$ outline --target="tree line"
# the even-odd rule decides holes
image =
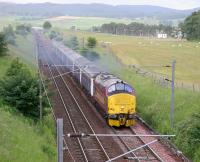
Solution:
[[[169,36],[176,38],[185,38],[188,40],[200,40],[200,11],[196,11],[198,12],[193,12],[192,15],[188,16],[184,21],[178,25],[178,27],[167,25],[159,24],[161,25],[149,25],[135,22],[129,23],[131,24],[116,23],[112,22],[112,23],[103,24],[102,26],[96,26],[92,27],[92,31],[119,35],[124,35],[141,36],[156,37],[158,33],[166,34]]]
[[[19,24],[21,25],[17,25],[15,28],[11,25],[5,26],[3,29],[2,33],[1,33],[5,39],[5,42],[12,45],[16,45],[16,40],[15,42],[16,37],[16,33],[17,35],[21,35],[25,37],[31,32],[31,25],[27,24]]]
[[[96,32],[108,33],[112,34],[125,35],[142,36],[150,36],[154,37],[157,36],[158,33],[163,33],[167,34],[171,36],[173,32],[175,29],[176,28],[169,25],[161,25],[163,24],[157,25],[148,25],[140,23],[134,22],[131,23],[126,25],[127,24],[119,23],[115,23],[113,22],[108,24],[103,24],[102,26],[98,27],[93,27],[92,30]]]

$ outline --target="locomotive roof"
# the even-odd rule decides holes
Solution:
[[[111,74],[107,73],[102,73],[97,76],[95,81],[99,84],[103,86],[104,87],[109,87],[109,86],[118,82],[121,82],[122,80],[115,76]]]
[[[60,43],[58,43],[54,41],[53,44],[54,42],[54,44],[59,50],[61,52],[69,59],[74,62],[76,62],[76,60],[82,57],[82,56],[78,54],[74,51]]]
[[[101,72],[103,71],[100,69],[92,62],[87,59],[74,51],[60,43],[54,42],[54,44],[60,51],[61,52],[69,59],[75,63],[75,65],[79,66],[83,71],[83,72],[91,78],[95,77],[97,75]]]

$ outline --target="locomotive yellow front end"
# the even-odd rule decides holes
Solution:
[[[127,84],[123,83],[119,83],[112,85],[108,91],[108,124],[111,126],[115,126],[117,127],[124,126],[128,127],[134,125],[135,121],[134,118],[136,111],[136,98],[135,93],[132,87]]]

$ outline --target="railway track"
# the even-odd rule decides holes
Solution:
[[[88,120],[82,111],[78,102],[74,96],[73,95],[70,89],[65,81],[63,77],[58,77],[54,78],[54,76],[58,76],[60,73],[58,69],[53,66],[48,65],[46,61],[45,63],[45,67],[44,71],[46,71],[46,76],[47,74],[48,78],[52,78],[57,92],[58,92],[59,96],[58,99],[60,96],[63,106],[64,104],[65,111],[67,110],[65,109],[73,108],[68,112],[72,114],[71,119],[78,123],[78,131],[72,131],[68,129],[67,132],[70,133],[74,132],[75,133],[80,132],[95,133],[94,131],[90,131],[83,125],[85,125],[85,121],[81,121],[80,118],[80,113],[79,115],[74,112],[78,109],[73,106],[75,105],[70,105],[70,101],[74,100],[80,111],[84,117],[87,123]],[[85,141],[89,142],[86,145],[86,142],[82,142],[83,146],[87,146],[87,148],[83,151],[87,152],[88,156],[86,157],[91,157],[87,160],[89,161],[104,161],[109,160],[109,158],[107,154],[107,159],[103,158],[104,160],[101,159],[102,155],[99,155],[103,152],[106,154],[105,148],[103,151],[99,149],[93,148],[88,148],[93,146],[94,145],[94,141],[86,139],[81,139],[81,141]],[[104,145],[111,156],[112,157],[117,155],[123,152],[115,151],[119,149],[115,141],[111,139],[101,139],[101,140],[104,144],[102,145]],[[83,157],[78,157],[77,159],[73,152],[79,152],[77,148],[75,149],[69,149],[75,160],[76,161],[83,161]],[[71,93],[70,94],[72,98],[70,98],[70,96],[66,96],[65,93],[67,92]],[[95,154],[94,151],[99,152],[99,154]],[[96,128],[97,131],[98,129],[101,133],[102,132],[101,130]],[[114,149],[114,151],[112,146],[116,147],[116,149]],[[67,107],[64,103],[68,103]],[[99,124],[95,123],[96,127]],[[118,160],[121,161],[125,161],[122,159]],[[70,140],[66,138],[66,141]],[[44,51],[48,51],[50,50],[46,50]],[[48,55],[46,52],[46,56]],[[63,112],[62,110],[62,114],[64,114]],[[93,119],[93,121],[97,121],[95,120]],[[98,140],[99,142],[100,144],[100,140]],[[69,148],[73,146],[73,145],[69,147]],[[81,148],[81,152],[83,152],[82,150]],[[91,151],[90,156],[89,154]],[[95,112],[91,113],[94,114],[94,113]],[[69,123],[68,120],[67,123]],[[91,159],[92,156],[93,159]],[[84,102],[86,101],[81,101]],[[76,117],[78,116],[79,118]]]
[[[53,68],[49,65],[47,65],[50,75],[48,75],[52,78],[58,93],[63,105],[68,121],[64,121],[64,123],[68,123],[68,132],[78,133],[79,132],[84,132],[95,133],[85,115],[82,111],[80,107],[80,106],[71,92],[68,86],[65,82],[63,78],[61,77],[55,79],[54,76],[56,76],[60,74],[59,70],[54,66],[54,68]],[[100,141],[96,136],[95,139],[88,138],[80,139],[79,138],[71,140],[72,141],[78,141],[76,142],[72,143],[70,148],[74,147],[76,148],[72,149],[74,151],[70,151],[76,161],[87,161],[85,162],[92,161],[105,161],[109,159],[109,157],[105,150]],[[73,153],[75,152],[76,154]]]
[[[159,156],[151,150],[149,146],[147,144],[147,146],[136,151],[131,153],[131,154],[126,155],[126,158],[133,161],[140,162],[148,161],[157,162],[163,162],[165,161],[161,160]],[[127,150],[126,151],[126,152],[131,150],[131,149],[139,147],[146,144],[144,141],[142,141],[140,137],[118,137],[122,143],[123,143]],[[123,128],[119,129],[113,128],[114,135],[115,134],[137,134],[130,128]]]
[[[52,88],[52,90],[56,91],[56,96],[54,99],[55,105],[57,105],[56,109],[59,109],[58,115],[55,117],[63,117],[64,123],[64,130],[65,134],[70,133],[82,133],[84,132],[90,134],[106,133],[123,134],[151,134],[152,132],[143,127],[138,123],[136,127],[126,128],[117,129],[108,127],[104,119],[100,119],[97,110],[96,112],[93,104],[91,103],[74,80],[68,75],[61,75],[67,72],[67,69],[65,67],[59,68],[55,66],[51,66],[49,65],[59,64],[56,59],[52,60],[53,57],[55,57],[55,53],[54,48],[50,47],[50,42],[43,40],[40,41],[45,45],[42,47],[46,57],[49,59],[43,57],[43,64],[48,65],[41,67],[48,78],[52,78],[54,85]],[[155,140],[155,138],[121,137],[117,137],[105,138],[101,137],[97,138],[81,138],[71,139],[64,137],[66,144],[68,148],[68,156],[69,161],[105,161],[131,149],[136,148],[147,143],[151,140]],[[173,161],[181,162],[181,160],[177,158],[166,148],[157,141],[156,144],[151,146],[146,147],[131,153],[125,158],[129,157],[131,161],[144,162],[144,161],[161,162],[175,162]],[[128,161],[122,158],[116,161]],[[167,151],[167,155],[163,152],[163,151]]]

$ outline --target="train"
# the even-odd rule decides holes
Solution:
[[[123,127],[121,126],[129,127],[135,124],[136,104],[136,94],[135,90],[131,85],[114,75],[104,71],[93,63],[73,50],[69,48],[58,42],[52,41],[52,48],[54,49],[54,53],[55,57],[53,59],[55,64],[70,71],[72,75],[77,81],[85,90],[89,94],[91,99],[98,105],[98,109],[103,113],[106,120],[109,126],[116,127]]]

